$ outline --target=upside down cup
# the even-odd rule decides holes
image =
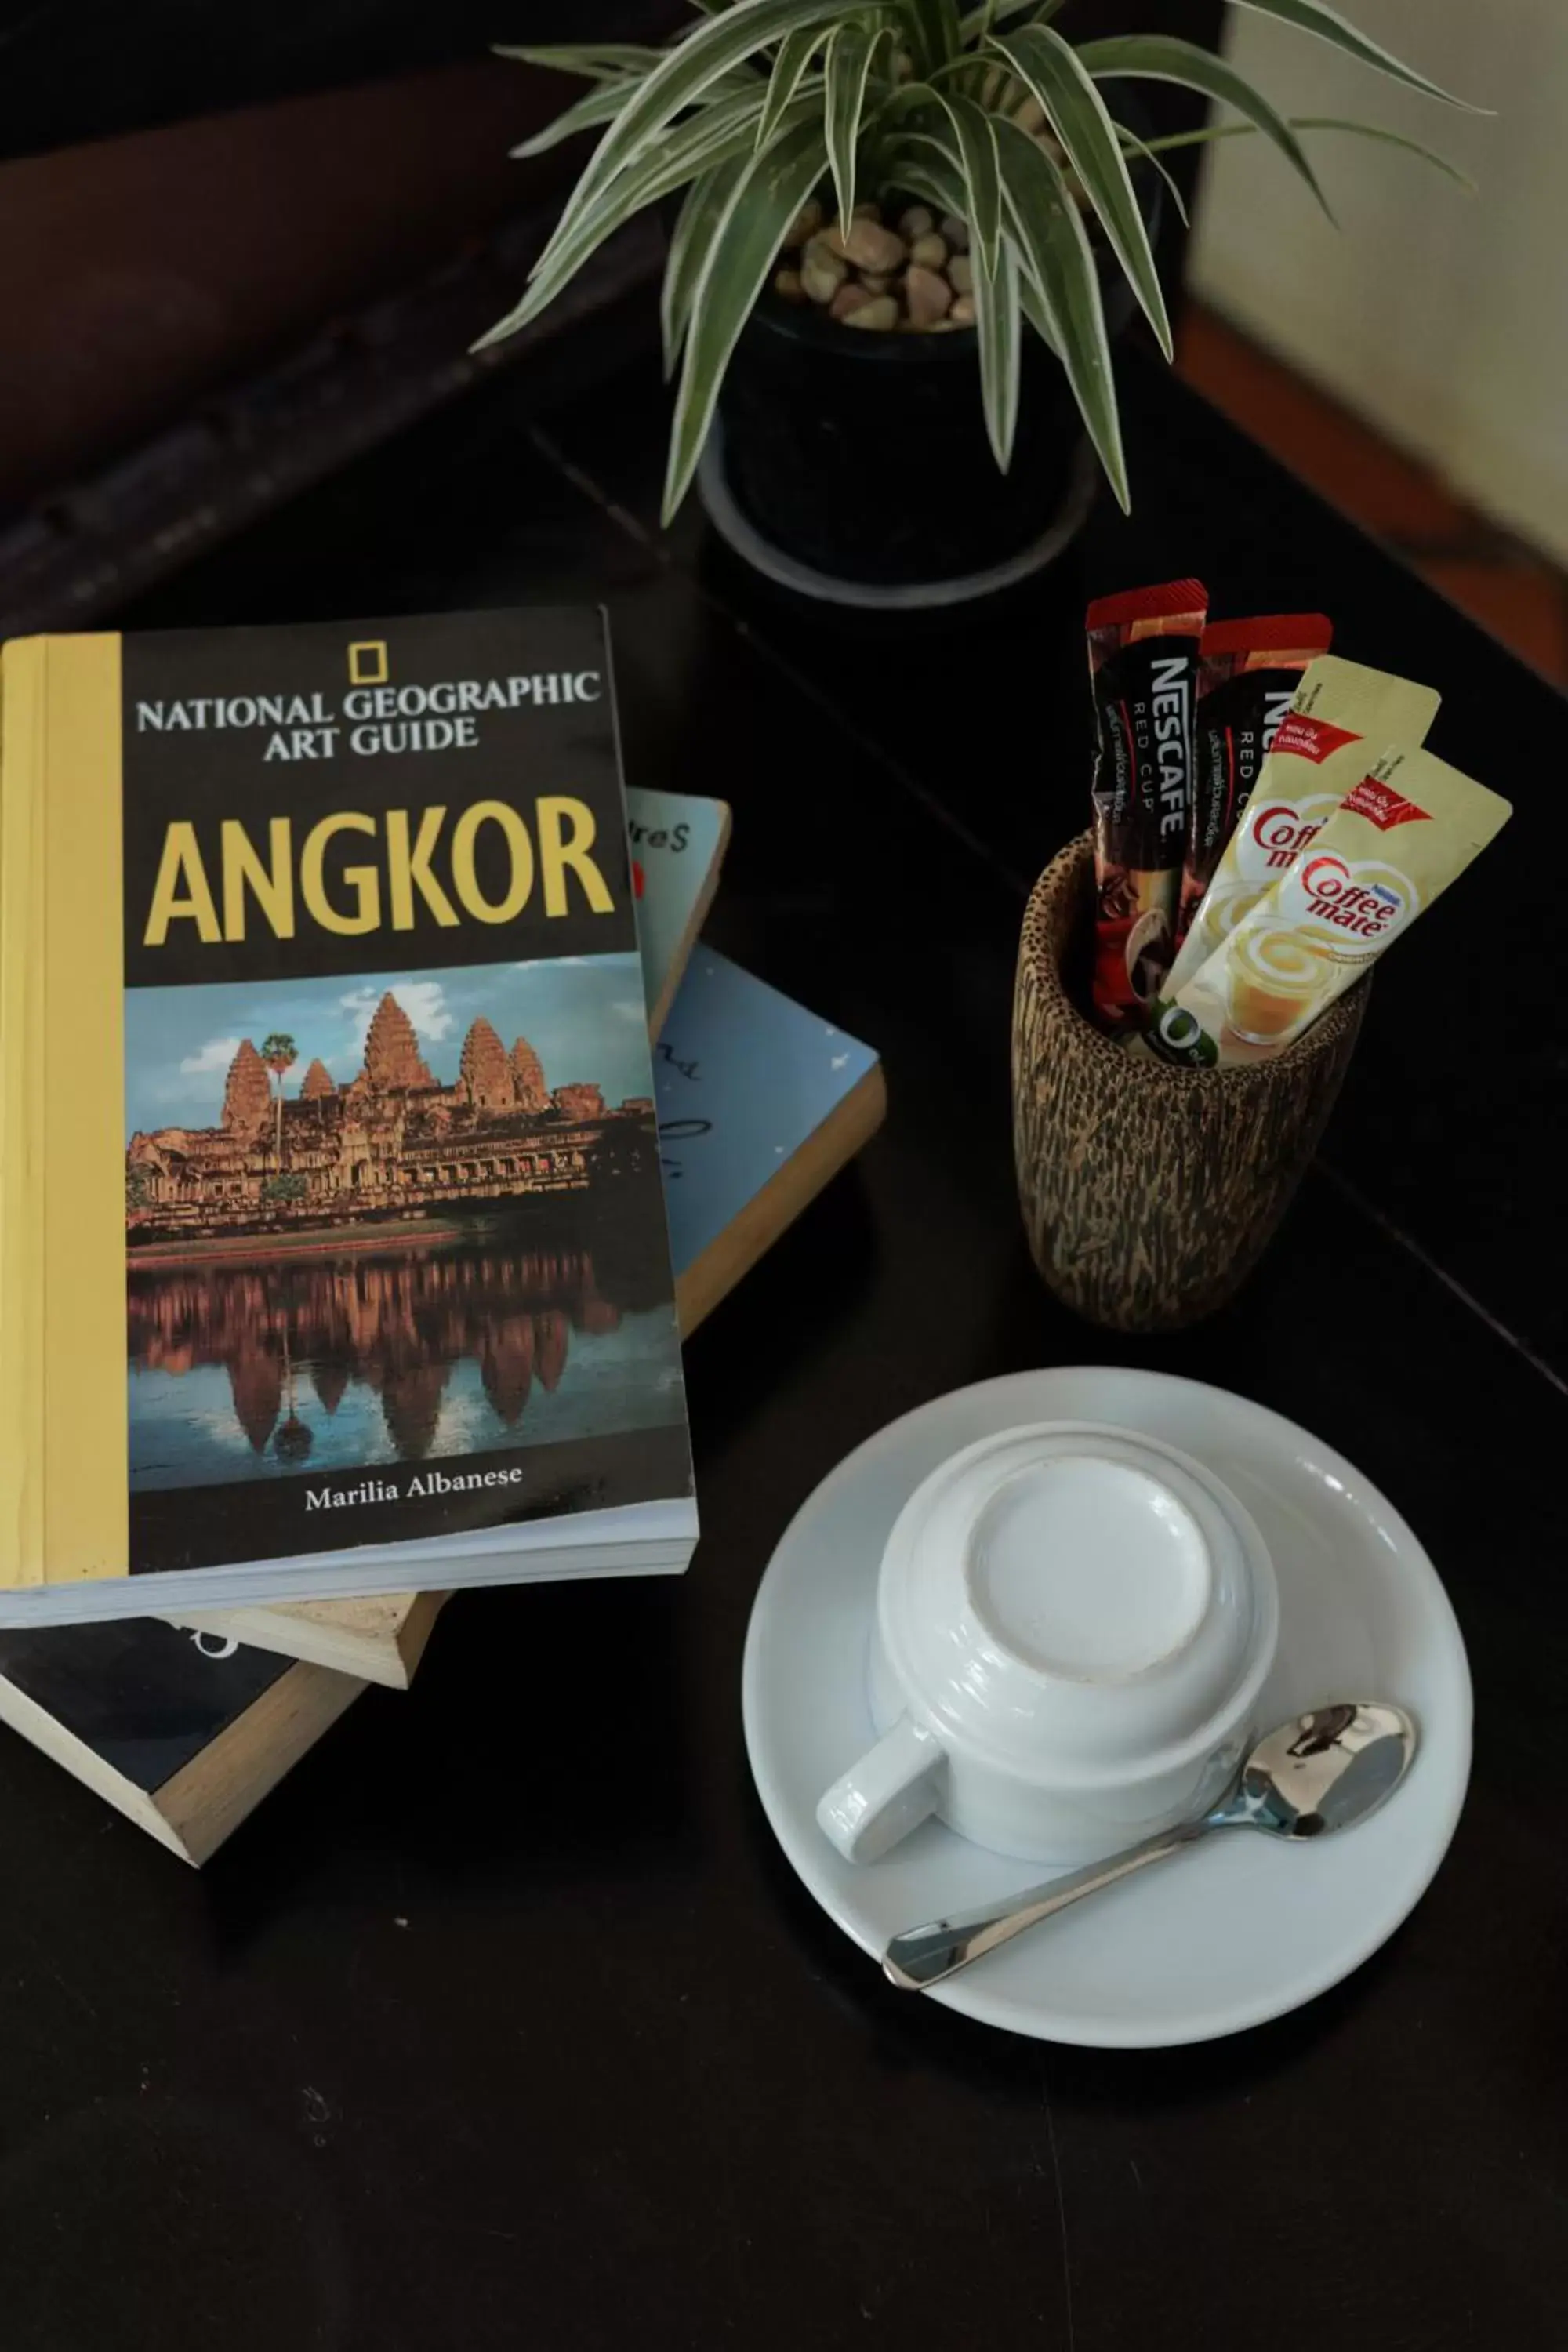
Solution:
[[[1093,926],[1093,855],[1087,833],[1061,851],[1037,880],[1025,914],[1016,985],[1012,1047],[1015,1153],[1022,1213],[1035,1264],[1049,1290],[1088,1321],[1125,1332],[1179,1329],[1214,1312],[1237,1290],[1262,1255],[1310,1162],[1342,1086],[1365,1012],[1370,976],[1335,1001],[1290,1048],[1268,1061],[1197,1072],[1126,1053],[1085,1014]]]

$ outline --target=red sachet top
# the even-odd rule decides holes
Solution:
[[[1207,607],[1208,593],[1202,581],[1191,577],[1157,585],[1121,593],[1091,601],[1087,611],[1086,628],[1091,633],[1106,628],[1128,628],[1139,622],[1149,624],[1179,619],[1188,625],[1195,614],[1200,624]],[[1147,626],[1136,632],[1139,635],[1156,633]]]

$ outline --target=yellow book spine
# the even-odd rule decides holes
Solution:
[[[9,642],[0,658],[0,1434],[4,1521],[0,1525],[0,1577],[14,1584],[43,1580],[43,1386],[41,1376],[44,1162],[41,1112],[43,779],[45,761],[45,640]]]
[[[44,1579],[49,1583],[124,1575],[129,1567],[124,1129],[124,992],[121,639],[105,635],[48,639],[45,677],[44,969],[42,1107],[46,1148],[43,1250]]]
[[[128,1541],[123,1175],[123,982],[119,637],[12,640],[0,656],[0,1583],[24,1586],[127,1572]]]

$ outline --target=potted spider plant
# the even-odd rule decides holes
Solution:
[[[1085,434],[1121,507],[1131,500],[1112,366],[1111,338],[1141,310],[1168,359],[1173,337],[1152,251],[1158,205],[1166,190],[1181,205],[1162,151],[1216,136],[1262,135],[1327,207],[1303,134],[1349,131],[1386,140],[1450,171],[1428,148],[1371,123],[1290,118],[1217,54],[1168,35],[1071,41],[1056,22],[1065,0],[993,0],[962,13],[955,0],[698,0],[695,18],[663,47],[599,43],[501,52],[586,79],[588,91],[519,152],[529,154],[588,129],[601,133],[517,306],[484,340],[497,341],[542,311],[599,245],[640,208],[676,203],[660,308],[667,370],[678,378],[663,508],[668,522],[700,473],[710,509],[763,568],[845,602],[950,602],[1014,577],[1058,541]],[[1331,43],[1378,72],[1449,104],[1462,104],[1360,32],[1323,0],[1239,0]],[[1184,85],[1226,111],[1201,131],[1153,137],[1129,86],[1149,80]]]

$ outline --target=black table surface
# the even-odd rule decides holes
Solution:
[[[656,533],[663,411],[651,362],[540,419],[499,383],[160,591],[127,625],[216,623],[574,598],[610,609],[630,780],[731,799],[735,838],[710,936],[757,971],[881,1048],[891,1097],[886,1129],[696,1338],[688,1360],[704,1537],[687,1580],[466,1596],[446,1614],[412,1694],[369,1693],[198,1879],[15,1738],[0,1742],[0,2338],[11,2352],[160,2347],[444,2347],[1041,2343],[1077,2352],[1301,2342],[1436,2347],[1562,2343],[1568,2291],[1563,1792],[1568,1369],[1559,1145],[1566,1053],[1557,1018],[1563,705],[1555,694],[1148,363],[1125,368],[1136,515],[1103,508],[1060,571],[1003,611],[889,631],[783,604],[734,567],[693,513]],[[1458,1609],[1477,1682],[1476,1773],[1451,1856],[1411,1920],[1356,1977],[1298,2014],[1226,2042],[1159,2053],[1105,2053],[1015,2041],[894,1992],[814,1906],[777,1853],[748,1779],[738,1706],[741,1653],[754,1587],[791,1513],[848,1447],[910,1406],[998,1370],[1091,1359],[1163,1366],[1232,1386],[1303,1422],[1364,1467],[1425,1535]],[[1504,839],[1386,963],[1343,1103],[1277,1245],[1232,1309],[1189,1336],[1143,1346],[1075,1325],[1034,1280],[1012,1199],[1006,1059],[1013,960],[1025,887],[1086,810],[1081,604],[1095,591],[1194,569],[1223,612],[1324,606],[1344,650],[1442,687],[1434,748],[1518,803]],[[579,1712],[573,1661],[604,1644],[602,1706]]]

